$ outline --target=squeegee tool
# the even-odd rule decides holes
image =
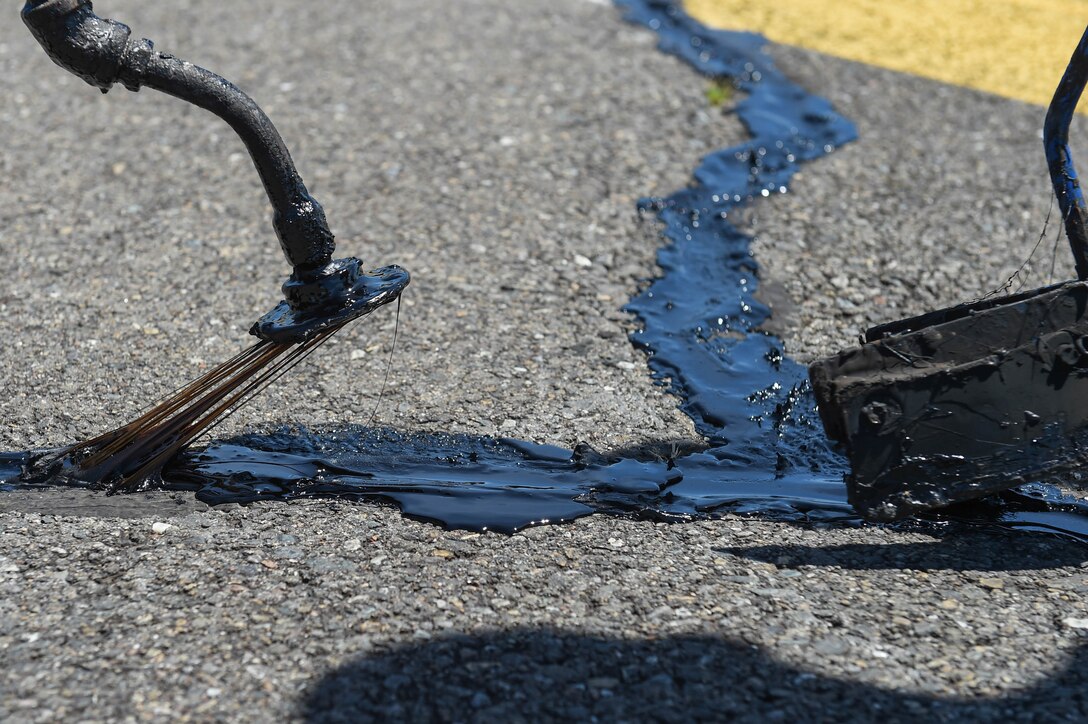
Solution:
[[[1068,129],[1088,75],[1088,32],[1087,28],[1049,106],[1043,131],[1048,166],[1076,266],[1078,280],[1000,298],[964,304],[869,329],[861,346],[815,362],[809,370],[826,434],[844,448],[852,466],[847,481],[850,502],[868,519],[887,521],[1075,471],[1088,464],[1088,281],[1088,213],[1068,145]]]

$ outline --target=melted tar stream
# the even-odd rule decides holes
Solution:
[[[759,330],[771,312],[755,298],[757,273],[748,238],[729,222],[732,212],[755,198],[784,193],[799,164],[822,156],[857,137],[852,124],[834,112],[829,103],[787,80],[762,50],[767,40],[756,34],[707,30],[667,0],[617,0],[632,20],[658,32],[662,49],[687,61],[703,74],[729,78],[747,96],[735,110],[752,135],[750,142],[708,155],[695,171],[696,184],[667,198],[642,201],[639,211],[658,215],[670,243],[658,253],[663,275],[627,306],[644,324],[632,341],[647,352],[654,377],[671,388],[710,445],[701,452],[670,458],[629,452],[607,456],[586,448],[571,450],[513,440],[440,435],[411,435],[356,427],[322,431],[292,430],[236,438],[183,454],[164,470],[164,483],[170,488],[194,490],[199,498],[212,504],[315,496],[394,501],[407,514],[457,528],[513,531],[528,525],[569,520],[598,511],[675,518],[727,511],[780,518],[856,522],[842,481],[849,465],[825,440],[804,368],[784,355],[783,342]],[[1060,497],[1054,488],[1037,485],[942,514],[942,518],[1062,533],[1088,541],[1088,503]],[[33,454],[0,455],[0,483],[14,480]]]

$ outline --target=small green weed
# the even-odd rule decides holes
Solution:
[[[733,99],[735,90],[731,80],[727,78],[715,78],[709,82],[705,94],[707,100],[710,106],[717,108],[722,106]]]

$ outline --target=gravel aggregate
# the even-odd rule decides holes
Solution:
[[[210,508],[179,492],[115,498],[66,490],[0,494],[0,721],[133,721],[602,720],[1082,720],[1088,712],[1088,557],[1083,546],[1059,538],[982,529],[912,530],[791,524],[735,517],[679,524],[596,517],[508,536],[445,531],[380,506],[318,501]],[[103,0],[98,6],[166,49],[236,80],[271,113],[339,236],[340,252],[409,267],[415,278],[401,314],[400,341],[374,424],[607,447],[691,439],[695,433],[625,338],[633,323],[620,307],[653,271],[659,230],[634,214],[635,200],[682,188],[701,155],[744,139],[736,119],[706,103],[706,82],[602,3],[562,0],[356,3]],[[51,65],[17,21],[0,23],[0,122],[9,139],[0,156],[0,244],[12,261],[0,299],[0,446],[12,450],[60,444],[100,430],[241,348],[250,322],[271,307],[284,274],[262,193],[240,145],[217,120],[153,93],[100,95]],[[809,359],[844,346],[859,328],[984,293],[1018,266],[1040,233],[1049,198],[1038,135],[1042,109],[789,48],[773,48],[779,65],[859,123],[861,140],[802,170],[788,194],[757,204],[747,216],[777,323],[792,353]],[[250,426],[367,423],[384,376],[395,316],[388,311],[337,337],[314,360],[215,433],[224,436]],[[1049,275],[1051,238],[1040,247],[1036,277]],[[1058,277],[1070,274],[1059,246]]]

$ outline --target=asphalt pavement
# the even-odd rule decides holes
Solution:
[[[209,508],[178,492],[115,498],[64,490],[0,493],[0,721],[355,721],[389,719],[784,720],[1082,719],[1087,711],[1088,559],[1084,546],[1053,537],[992,530],[909,531],[780,523],[745,518],[670,524],[597,516],[509,536],[446,531],[376,505],[318,501]],[[623,23],[616,8],[584,0],[215,3],[102,0],[95,10],[125,21],[164,49],[217,71],[249,91],[274,118],[347,254],[413,271],[387,388],[378,404],[395,322],[390,309],[332,340],[316,357],[214,433],[224,437],[251,426],[361,424],[490,435],[599,448],[692,440],[695,432],[625,338],[634,323],[621,306],[654,270],[659,229],[634,213],[637,198],[681,189],[702,155],[745,138],[734,117],[706,102],[706,80],[656,49],[653,33]],[[0,448],[14,450],[63,444],[103,429],[242,348],[251,322],[274,305],[286,268],[270,228],[268,206],[239,141],[215,118],[153,92],[100,94],[52,65],[16,19],[0,24],[0,128],[0,245],[9,263],[0,298]],[[1042,108],[778,45],[778,65],[858,124],[860,140],[801,170],[789,193],[756,204],[744,214],[788,350],[803,360],[849,345],[860,328],[982,294],[1015,272],[1038,238],[1051,202],[1039,136]],[[1056,224],[1053,218],[1028,283],[1049,277]],[[1056,277],[1068,276],[1067,252],[1058,245]]]

